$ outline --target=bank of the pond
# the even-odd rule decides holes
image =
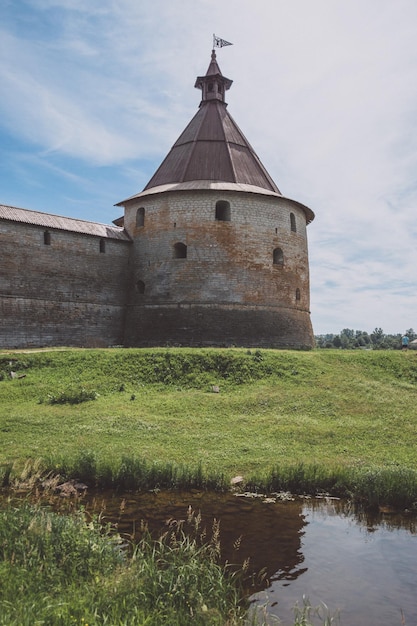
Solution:
[[[415,414],[417,367],[417,354],[394,351],[320,351],[302,352],[269,350],[161,349],[67,350],[0,354],[0,480],[6,484],[51,472],[104,488],[134,489],[167,488],[229,489],[232,477],[242,476],[241,487],[261,491],[286,491],[315,494],[322,491],[375,504],[412,508],[417,501],[417,454],[414,443],[417,433]]]
[[[41,492],[44,490],[72,494],[85,489],[120,492],[140,492],[164,490],[187,491],[195,489],[201,491],[266,494],[287,493],[293,495],[314,497],[323,494],[349,500],[353,503],[372,509],[388,507],[417,514],[417,471],[405,468],[357,468],[347,467],[331,468],[319,465],[309,465],[302,463],[274,467],[263,473],[247,478],[236,476],[231,480],[222,473],[206,473],[200,465],[195,468],[173,464],[150,463],[143,459],[132,457],[122,457],[119,464],[96,458],[91,452],[83,453],[71,461],[51,465],[39,458],[35,463],[28,462],[21,473],[14,472],[11,464],[0,469],[0,486],[8,488]]]

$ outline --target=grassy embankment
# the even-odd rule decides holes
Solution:
[[[307,353],[233,350],[115,350],[77,350],[0,354],[0,483],[8,484],[48,472],[82,479],[91,484],[123,488],[178,487],[228,488],[232,475],[243,474],[247,488],[314,493],[323,489],[376,504],[381,502],[412,507],[417,500],[415,399],[417,375],[417,353],[320,351]],[[238,580],[230,577],[218,563],[219,547],[215,540],[204,546],[175,526],[165,538],[155,543],[147,538],[130,551],[113,530],[104,530],[99,520],[89,522],[81,511],[69,517],[24,504],[19,507],[3,506],[0,518],[0,622],[4,626],[61,625],[132,625],[240,624],[247,623]],[[299,612],[294,624],[311,624],[309,606]],[[249,623],[264,623],[260,614]]]
[[[64,350],[22,353],[0,353],[0,481],[23,475],[26,461],[43,459],[37,466],[105,487],[184,487],[227,488],[233,475],[242,475],[249,489],[302,492],[329,491],[336,495],[353,496],[373,504],[385,503],[411,508],[417,500],[416,442],[417,353],[393,351],[321,351],[301,352],[265,350],[157,349]],[[18,375],[11,379],[10,370]]]

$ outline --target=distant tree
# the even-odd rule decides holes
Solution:
[[[327,334],[315,336],[315,340],[317,348],[332,348],[333,346],[333,342],[334,334],[330,333],[327,333]]]
[[[393,334],[385,334],[382,328],[376,327],[373,332],[369,334],[365,331],[346,328],[341,330],[339,335],[331,333],[315,336],[316,346],[320,348],[355,349],[392,349],[396,350],[401,348],[401,333]],[[417,339],[417,333],[411,328],[404,333],[409,336],[410,340]]]
[[[384,336],[385,336],[383,331],[382,328],[375,328],[373,332],[371,334],[371,341],[374,348],[375,349],[382,349],[384,346]]]
[[[355,347],[363,348],[369,346],[370,342],[371,344],[371,339],[368,333],[360,330],[355,332]]]
[[[339,335],[335,335],[332,342],[334,347],[338,348],[342,347],[342,343],[341,339]]]

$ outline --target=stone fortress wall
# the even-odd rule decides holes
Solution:
[[[217,346],[308,347],[314,344],[309,312],[309,275],[305,212],[297,202],[281,197],[246,192],[200,190],[157,193],[126,203],[124,225],[130,239],[121,240],[0,219],[0,348],[19,348],[66,345],[97,347],[115,345],[140,346],[165,345]]]
[[[73,232],[50,229],[41,226],[0,219],[0,348],[18,348],[52,346],[105,346],[123,343],[125,306],[129,272],[129,242]]]

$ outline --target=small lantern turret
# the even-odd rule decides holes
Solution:
[[[218,65],[215,51],[212,50],[210,65],[205,76],[198,76],[195,83],[195,87],[202,90],[202,100],[200,106],[207,102],[215,100],[225,103],[225,91],[229,89],[233,82],[233,81],[223,76]]]

